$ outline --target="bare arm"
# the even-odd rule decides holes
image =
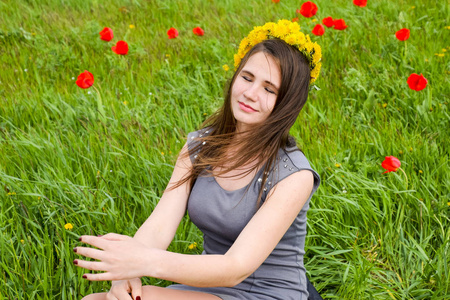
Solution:
[[[157,205],[151,214],[134,235],[134,239],[149,247],[161,249],[165,250],[170,244],[176,232],[178,226],[185,213],[186,209],[187,200],[189,196],[189,188],[187,183],[184,184],[174,189],[168,189],[190,172],[192,165],[189,157],[184,155],[188,151],[186,143],[181,151],[166,189]]]
[[[136,241],[133,245],[127,244],[109,244],[96,237],[83,236],[83,241],[104,250],[84,248],[80,254],[100,260],[101,262],[84,262],[79,266],[93,270],[103,270],[107,273],[86,274],[88,280],[110,280],[143,276],[148,276],[172,281],[193,286],[205,287],[216,286],[234,286],[246,278],[258,268],[270,254],[288,229],[309,197],[313,187],[313,174],[306,170],[295,173],[278,183],[262,206],[243,230],[233,245],[225,255],[189,255],[173,253],[158,249],[145,247]]]

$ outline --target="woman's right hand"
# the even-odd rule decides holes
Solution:
[[[108,300],[141,300],[142,294],[142,284],[140,278],[133,278],[135,279],[128,280],[112,281],[112,285],[110,291],[107,293],[106,298]],[[125,240],[132,238],[132,237],[124,235],[113,233],[109,233],[101,237],[110,240],[114,240],[118,241]]]
[[[142,284],[140,278],[133,278],[135,279],[128,280],[112,281],[112,285],[110,291],[107,293],[106,298],[108,300],[141,300],[142,292]]]

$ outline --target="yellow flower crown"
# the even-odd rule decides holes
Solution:
[[[242,40],[239,47],[238,53],[234,55],[234,63],[236,68],[238,67],[242,59],[251,48],[257,44],[267,39],[273,38],[277,38],[282,40],[298,49],[306,57],[309,62],[311,73],[311,78],[310,83],[313,83],[319,76],[321,65],[321,47],[316,43],[311,41],[309,35],[306,35],[300,31],[300,27],[298,23],[287,20],[279,20],[278,23],[269,22],[261,26],[254,27],[247,37]]]

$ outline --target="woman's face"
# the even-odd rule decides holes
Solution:
[[[257,52],[250,57],[236,78],[232,86],[231,95],[231,108],[234,116],[237,122],[237,130],[240,132],[247,130],[253,125],[263,123],[271,113],[275,105],[281,82],[281,74],[280,69],[277,63],[271,56],[261,52]]]

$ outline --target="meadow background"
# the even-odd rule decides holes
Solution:
[[[322,184],[313,198],[308,217],[308,232],[305,262],[309,278],[325,299],[450,299],[450,206],[449,135],[450,13],[448,1],[369,1],[366,7],[354,6],[351,0],[315,0],[319,8],[316,16],[308,19],[296,14],[303,1],[283,0],[276,4],[271,1],[205,0],[98,1],[94,0],[2,0],[0,8],[0,299],[78,299],[91,292],[109,289],[109,282],[87,282],[81,278],[83,271],[74,267],[72,248],[78,245],[78,235],[114,232],[132,235],[151,212],[168,182],[175,160],[188,132],[196,130],[205,119],[221,105],[224,87],[232,75],[234,55],[242,38],[255,26],[272,20],[298,18],[303,31],[309,33],[324,17],[343,18],[349,27],[342,31],[326,28],[323,37],[310,36],[322,46],[323,66],[317,85],[291,132],[322,179]],[[201,253],[201,232],[186,218],[181,224],[170,250],[185,253]],[[423,74],[428,80],[427,88],[419,92],[409,89],[406,80],[411,73]],[[400,171],[384,174],[380,163],[389,155],[397,156],[407,177]],[[85,69],[95,76],[94,88],[80,89],[74,82]],[[125,57],[113,53],[110,48],[119,40],[127,41],[131,49]],[[99,33],[105,26],[114,29],[114,39],[110,43],[100,40]],[[409,27],[412,36],[405,43],[395,39],[395,31]],[[169,40],[166,33],[171,26],[179,31],[178,38]],[[145,277],[144,283],[164,286],[170,283]],[[191,30],[198,25],[205,30],[204,36],[195,36]]]

